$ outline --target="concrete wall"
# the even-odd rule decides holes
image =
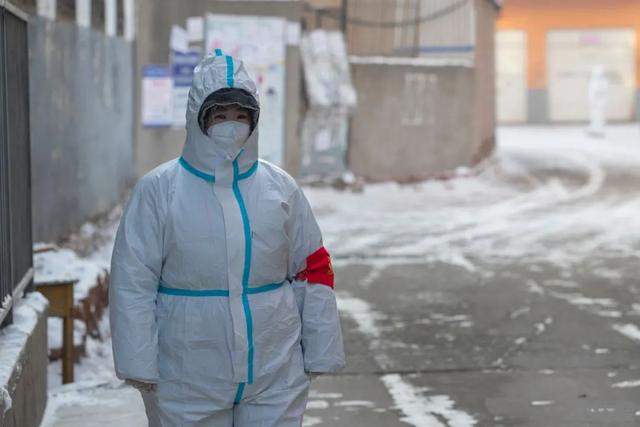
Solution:
[[[495,104],[495,21],[499,11],[494,2],[484,0],[475,0],[475,51],[473,59],[411,58],[389,58],[382,60],[376,58],[352,57],[353,80],[358,94],[358,106],[351,123],[349,165],[354,173],[372,181],[390,180],[407,181],[429,178],[452,170],[460,166],[472,166],[491,155],[495,148],[496,109]],[[412,110],[420,117],[411,118]]]
[[[45,298],[38,292],[27,294],[14,309],[14,324],[3,329],[0,335],[0,426],[7,427],[36,427],[40,425],[47,401],[47,375],[48,359],[47,336],[47,320],[48,304]],[[6,408],[7,399],[3,399],[2,390],[7,391],[11,399],[11,409]]]
[[[474,98],[475,89],[473,68],[466,66],[421,65],[420,60],[412,63],[400,64],[386,63],[352,64],[353,80],[359,97],[358,107],[352,120],[348,159],[352,172],[371,181],[395,180],[403,182],[424,179],[459,166],[471,164],[477,144],[474,135],[474,104],[468,101]],[[417,88],[424,84],[424,92],[417,98],[411,96],[411,85],[408,81],[418,81]]]
[[[473,164],[478,163],[491,154],[494,150],[496,142],[495,132],[496,122],[496,90],[495,83],[496,79],[495,66],[495,25],[498,13],[498,9],[494,3],[486,0],[475,0],[475,23],[476,33],[474,67],[474,80],[475,88],[474,105],[474,118],[475,134],[473,144]]]
[[[110,209],[133,178],[133,55],[132,44],[120,38],[111,38],[92,30],[79,28],[71,23],[55,22],[32,16],[29,25],[31,141],[32,147],[32,188],[34,241],[46,241],[60,238],[90,218]]]
[[[169,41],[171,25],[176,24],[184,27],[186,18],[193,16],[203,16],[207,13],[236,14],[283,17],[292,22],[300,22],[303,11],[303,2],[282,0],[262,1],[243,1],[191,0],[187,2],[180,2],[173,0],[139,0],[139,32],[137,44],[137,93],[136,139],[137,143],[136,154],[137,171],[140,176],[159,164],[178,156],[181,152],[186,135],[185,129],[164,129],[142,128],[140,118],[140,93],[141,69],[144,64],[157,63],[167,63],[169,58]],[[292,174],[297,174],[300,156],[298,134],[299,136],[301,79],[301,60],[298,46],[288,46],[286,54],[286,109],[285,126],[286,130],[285,155],[285,169]]]

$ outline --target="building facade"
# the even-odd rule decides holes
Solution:
[[[506,0],[497,24],[496,40],[497,102],[498,120],[503,123],[567,123],[587,121],[589,116],[588,85],[591,74],[596,66],[604,66],[608,84],[607,118],[612,121],[629,121],[639,118],[640,90],[640,76],[638,69],[640,58],[640,2],[633,0]]]
[[[494,32],[500,2],[488,0],[370,0],[314,0],[311,7],[315,15],[305,17],[309,28],[318,25],[323,27],[344,26],[355,88],[358,95],[358,105],[352,118],[349,137],[348,164],[354,173],[371,181],[392,180],[406,182],[446,175],[458,167],[475,165],[490,155],[495,147],[495,85]]]

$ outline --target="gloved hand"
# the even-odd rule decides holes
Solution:
[[[148,383],[135,380],[131,379],[126,379],[125,382],[126,384],[130,385],[140,391],[145,392],[151,392],[156,390],[157,386],[157,384],[153,383]]]

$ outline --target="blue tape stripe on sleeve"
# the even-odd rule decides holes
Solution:
[[[188,171],[194,175],[207,181],[211,182],[215,182],[215,176],[208,174],[197,169],[191,165],[182,157],[180,157],[179,161],[182,166]]]
[[[251,176],[257,170],[259,161],[256,161],[247,171],[238,175],[238,179],[241,180],[245,179]]]
[[[230,56],[226,56],[227,68],[227,83],[228,87],[233,87],[234,85],[234,69],[233,58]]]
[[[240,383],[237,390],[236,395],[234,399],[234,403],[236,404],[240,403],[240,402],[242,398],[245,385],[245,383]]]
[[[201,297],[207,297],[211,296],[220,297],[229,297],[229,291],[220,289],[211,289],[199,290],[187,289],[173,288],[160,285],[158,288],[158,293],[180,296]]]
[[[233,183],[233,190],[241,212],[243,223],[245,242],[245,258],[242,281],[243,293],[242,299],[247,327],[248,355],[248,383],[253,384],[253,360],[254,356],[253,335],[253,321],[247,294],[251,260],[251,248],[252,246],[250,225],[246,209],[238,183],[238,164],[236,159],[233,163],[234,178]]]
[[[223,56],[223,53],[221,49],[220,48],[216,48],[215,51],[215,55],[218,56]]]
[[[246,291],[246,294],[257,294],[267,292],[278,289],[279,288],[283,286],[284,282],[279,282],[281,283],[275,283],[252,288],[248,288]]]

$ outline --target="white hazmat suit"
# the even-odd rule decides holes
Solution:
[[[588,132],[591,136],[597,137],[601,137],[605,136],[605,130],[607,122],[606,117],[609,87],[609,83],[604,66],[598,65],[593,68],[590,77],[588,91],[589,104],[590,124]]]
[[[306,403],[309,380],[307,373],[333,373],[344,366],[345,360],[329,255],[323,246],[320,230],[303,192],[286,172],[258,158],[258,127],[245,139],[223,150],[199,127],[198,118],[203,101],[217,90],[229,87],[243,89],[258,99],[256,87],[241,62],[218,51],[215,56],[207,56],[196,68],[187,108],[187,137],[181,158],[164,163],[141,178],[134,189],[121,219],[113,252],[109,295],[111,328],[117,377],[158,384],[156,390],[142,393],[151,426],[286,427],[300,426]]]

